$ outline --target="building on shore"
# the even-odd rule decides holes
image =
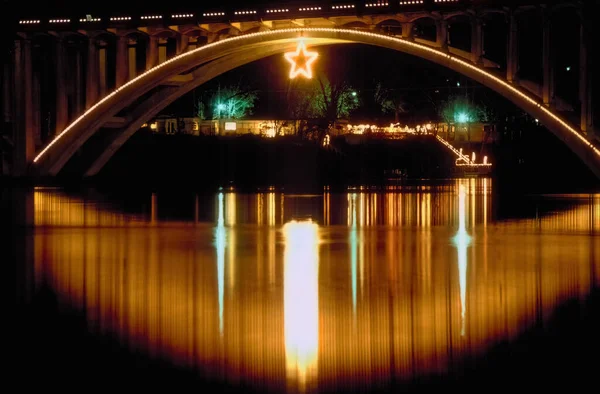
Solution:
[[[235,135],[250,134],[267,137],[273,137],[276,135],[289,135],[295,133],[296,121],[283,120],[229,119],[203,120],[197,117],[182,117],[160,116],[142,127],[149,127],[154,133],[167,134],[210,135]]]
[[[185,117],[159,116],[145,126],[150,128],[153,132],[163,134],[214,135],[228,136],[248,134],[266,137],[274,137],[278,135],[295,135],[301,120],[235,119],[203,120],[197,117]],[[445,123],[430,123],[413,126],[394,124],[382,126],[363,124],[354,125],[345,120],[335,121],[330,133],[334,136],[343,135],[362,134],[378,135],[384,138],[398,138],[405,134],[429,134],[438,135],[447,141],[460,145],[472,143],[492,143],[498,139],[494,124],[480,123],[449,124]]]

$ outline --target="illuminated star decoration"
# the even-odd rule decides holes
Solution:
[[[284,55],[287,61],[291,63],[292,66],[290,71],[289,78],[292,79],[299,75],[302,75],[307,78],[312,78],[312,72],[311,67],[312,63],[316,60],[318,56],[318,52],[311,52],[307,51],[306,45],[303,40],[300,40],[297,47],[295,52],[288,52]]]

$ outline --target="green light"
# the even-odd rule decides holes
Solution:
[[[353,91],[352,93],[353,94],[351,95],[356,97],[357,96],[357,92]]]
[[[220,110],[224,110],[226,109],[226,105],[224,104],[218,104],[217,109]]]
[[[566,69],[567,72],[571,70],[571,67],[569,66],[567,66]]]
[[[455,115],[455,117],[456,121],[460,123],[465,123],[469,121],[469,117],[466,113],[462,112]]]

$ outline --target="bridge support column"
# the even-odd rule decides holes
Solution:
[[[34,127],[34,121],[32,67],[32,45],[29,39],[25,38],[15,41],[14,63],[15,67],[14,83],[15,105],[14,109],[15,113],[14,119],[16,127],[13,128],[13,141],[14,141],[12,174],[15,176],[26,176],[29,164],[33,161],[35,151],[34,138],[35,134]]]
[[[543,65],[543,73],[542,96],[544,105],[548,107],[552,106],[554,99],[554,52],[552,48],[551,37],[551,15],[549,10],[544,10],[543,13],[542,61]]]
[[[158,37],[154,36],[149,36],[147,44],[148,46],[146,50],[146,70],[150,69],[158,64]]]
[[[73,109],[75,117],[77,117],[83,113],[84,105],[84,99],[85,101],[83,86],[84,88],[83,79],[83,59],[82,48],[78,46],[76,49],[75,60],[75,76],[73,96]]]
[[[136,77],[137,73],[137,45],[138,43],[136,39],[130,38],[128,41],[128,79],[130,80]]]
[[[98,48],[98,82],[99,80],[98,88],[99,98],[105,97],[107,93],[107,42],[100,42]]]
[[[56,83],[55,122],[55,129],[54,136],[66,128],[68,121],[68,102],[67,91],[68,87],[67,83],[68,65],[66,54],[65,42],[61,38],[57,38],[56,45],[56,60],[55,64],[56,70]]]
[[[188,51],[189,47],[189,36],[188,36],[184,34],[180,34],[177,38],[177,49],[176,54],[179,55]]]
[[[507,58],[507,78],[508,82],[513,83],[517,82],[518,68],[519,59],[518,58],[519,55],[518,50],[518,22],[515,14],[511,12],[509,17],[508,28]]]
[[[198,48],[198,37],[189,37],[188,42],[188,51],[194,50],[194,49]]]
[[[43,144],[41,132],[41,95],[40,72],[39,67],[32,67],[32,124],[34,136],[34,146],[36,150],[39,147]]]
[[[158,64],[160,64],[164,63],[167,59],[167,39],[165,38],[159,38],[158,45]]]
[[[447,50],[448,46],[448,22],[445,20],[439,20],[437,21],[436,22],[436,45],[440,47],[443,50]]]
[[[484,38],[483,31],[483,24],[481,18],[472,18],[471,23],[471,58],[473,63],[479,65],[483,65],[483,42]]]
[[[12,61],[4,63],[2,78],[2,100],[0,101],[0,105],[2,108],[2,117],[0,125],[0,140],[5,138],[12,141],[12,129],[14,129],[13,112],[12,112],[14,96],[14,92],[12,87],[14,79],[12,75]],[[10,162],[10,154],[0,149],[0,175],[9,175],[12,170]]]
[[[128,78],[128,38],[120,35],[117,39],[116,56],[116,88],[120,87],[126,83]]]
[[[402,24],[402,37],[405,39],[409,40],[413,40],[414,36],[414,23],[410,22],[408,22]]]
[[[100,76],[98,71],[99,63],[98,49],[96,45],[96,41],[94,38],[90,38],[88,42],[86,81],[86,109],[89,109],[98,99],[98,94],[99,80]]]
[[[13,78],[11,78],[12,72],[10,61],[3,65],[3,82],[3,99],[1,103],[3,115],[2,119],[5,125],[11,123],[12,115],[11,117],[12,109],[12,95],[13,93],[11,87]]]
[[[219,34],[215,33],[208,33],[207,38],[207,44],[209,44],[215,42],[219,40]]]
[[[592,96],[592,61],[589,51],[593,41],[590,32],[588,32],[584,23],[581,24],[580,31],[580,61],[579,84],[579,97],[581,105],[581,112],[580,116],[581,122],[580,126],[582,131],[588,135],[588,138],[600,138],[600,135],[594,135]]]

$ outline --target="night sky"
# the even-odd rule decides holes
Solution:
[[[314,67],[315,76],[337,81],[343,80],[356,90],[362,105],[350,118],[357,122],[388,121],[393,119],[393,114],[384,115],[373,105],[372,100],[377,82],[381,82],[386,88],[394,90],[409,103],[407,112],[403,118],[407,122],[417,122],[434,117],[437,111],[432,103],[444,99],[449,95],[465,94],[478,100],[497,100],[497,95],[470,80],[445,68],[415,57],[381,48],[355,44],[341,45],[318,47],[320,55]],[[211,95],[219,86],[238,85],[256,91],[259,96],[253,116],[257,118],[278,117],[285,113],[286,98],[290,91],[310,88],[311,83],[300,80],[288,80],[289,65],[281,55],[275,55],[235,69],[208,83],[184,97],[164,112],[168,113],[189,116],[194,114],[194,104],[201,94]]]

